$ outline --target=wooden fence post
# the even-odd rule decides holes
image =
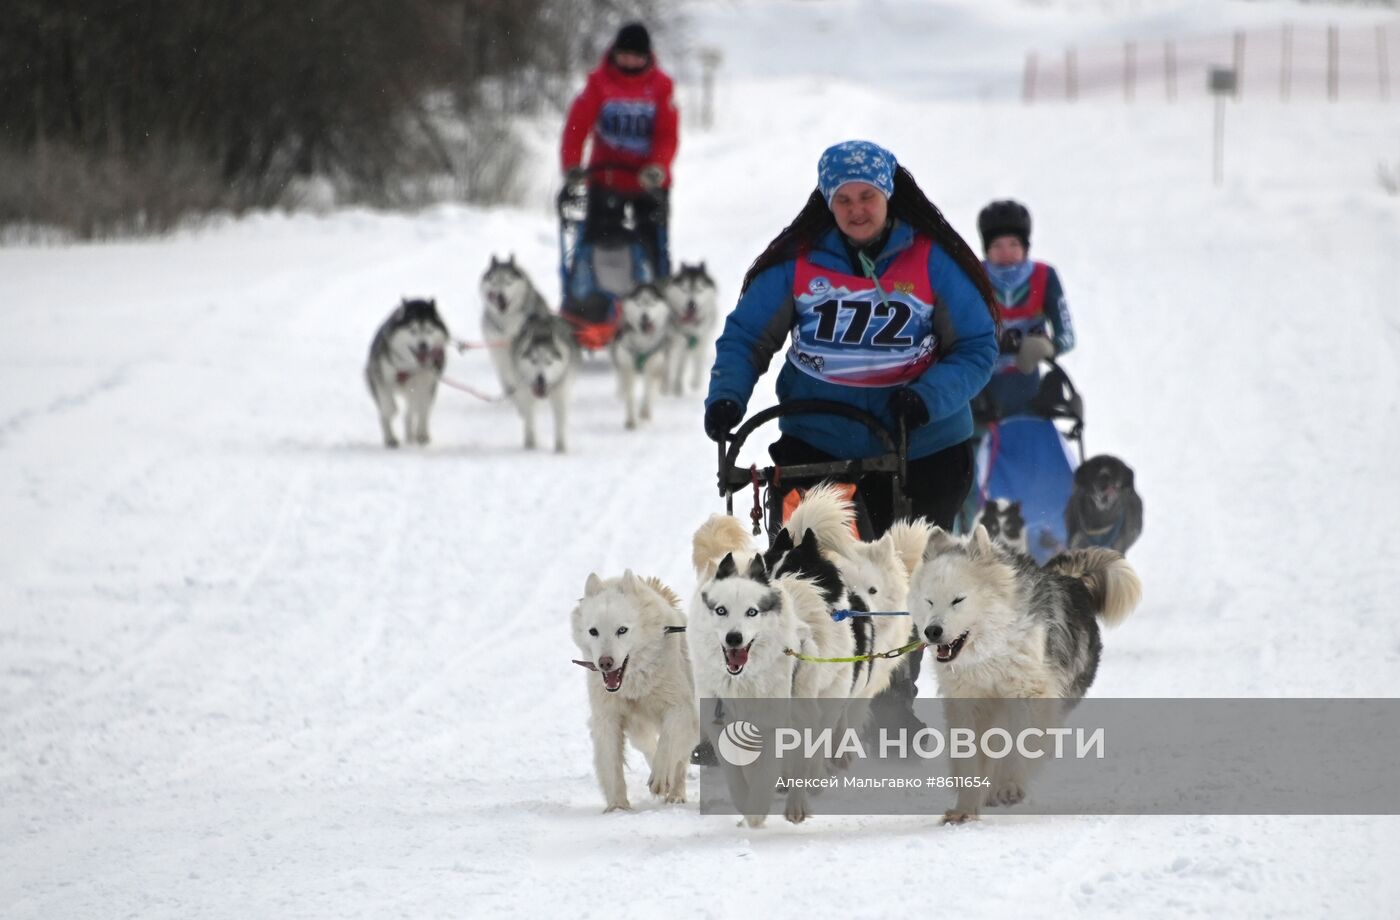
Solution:
[[[1136,44],[1129,40],[1125,43],[1124,60],[1124,85],[1125,101],[1129,103],[1133,102],[1135,91],[1136,63]]]
[[[1375,30],[1376,38],[1378,79],[1380,98],[1383,102],[1389,100],[1389,76],[1387,35],[1385,25],[1377,25]]]
[[[1164,45],[1164,71],[1166,96],[1169,102],[1174,102],[1176,98],[1176,79],[1177,71],[1176,64],[1175,43],[1168,40]]]
[[[1334,24],[1329,24],[1328,30],[1327,72],[1328,90],[1329,101],[1337,101],[1339,93],[1339,63],[1338,59],[1339,43],[1339,36],[1338,27]]]
[[[1234,35],[1233,60],[1233,66],[1236,76],[1236,81],[1233,97],[1237,102],[1241,93],[1246,41],[1244,30],[1237,30]]]

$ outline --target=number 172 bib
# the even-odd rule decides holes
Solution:
[[[927,237],[917,236],[911,246],[894,259],[878,279],[885,298],[869,278],[836,272],[813,265],[803,253],[795,265],[793,296],[797,315],[786,359],[804,373],[831,383],[848,386],[883,387],[902,385],[914,380],[936,360],[937,339],[933,332],[932,313],[937,300],[928,279],[928,261],[933,243]]]

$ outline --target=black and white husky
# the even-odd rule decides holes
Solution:
[[[734,517],[714,515],[695,533],[691,555],[700,581],[688,620],[688,640],[697,699],[726,699],[725,718],[743,718],[743,700],[835,699],[847,696],[851,686],[851,663],[803,663],[788,652],[815,657],[848,657],[854,648],[850,626],[832,620],[830,604],[817,584],[799,575],[770,575],[762,555],[753,548],[747,529]],[[769,758],[750,766],[725,765],[731,796],[751,827],[764,825],[779,765]],[[785,816],[796,824],[810,816],[806,791],[799,786],[788,791]],[[707,735],[712,735],[714,726],[704,722]]]
[[[992,540],[1003,544],[1016,553],[1029,554],[1029,547],[1025,521],[1020,502],[1006,499],[994,499],[988,501],[979,512],[974,525],[984,526]]]
[[[710,364],[709,355],[714,339],[714,330],[718,316],[716,286],[703,261],[693,266],[681,263],[678,271],[667,281],[664,291],[671,315],[670,333],[672,340],[667,378],[667,391],[680,396],[688,388],[693,391],[701,388]]]
[[[553,411],[555,427],[555,451],[566,451],[567,397],[578,350],[569,326],[552,314],[543,298],[523,270],[516,265],[513,255],[503,262],[494,256],[480,283],[482,302],[482,334],[490,352],[502,390],[513,400],[524,424],[524,446],[530,450],[537,446],[533,412],[539,402],[548,399]]]
[[[576,662],[597,673],[587,678],[596,775],[604,795],[606,811],[630,808],[624,774],[624,750],[627,739],[643,752],[650,768],[648,790],[668,802],[685,802],[688,755],[700,736],[680,599],[658,579],[637,577],[629,569],[620,578],[604,579],[590,573],[582,596],[571,617],[573,639],[586,659]]]
[[[619,392],[626,409],[625,426],[629,429],[636,428],[638,418],[649,421],[653,396],[658,384],[664,380],[671,343],[669,331],[669,309],[666,300],[655,286],[643,283],[620,301],[620,327],[610,347],[612,360],[616,368]],[[642,385],[640,412],[637,406],[635,391],[638,377]]]
[[[808,490],[765,556],[771,570],[779,574],[791,571],[804,575],[822,588],[831,607],[852,611],[846,622],[851,630],[855,656],[884,653],[908,645],[913,631],[909,616],[860,616],[862,612],[882,614],[905,612],[911,566],[905,564],[905,557],[920,558],[931,528],[921,520],[898,522],[878,540],[863,543],[854,533],[854,506],[840,486],[824,482]],[[903,656],[854,663],[849,696],[869,700],[884,691],[897,671],[906,664]]]
[[[383,440],[386,447],[395,448],[400,444],[391,427],[397,412],[398,396],[405,400],[404,439],[407,443],[427,444],[429,440],[429,417],[445,362],[445,347],[449,339],[449,333],[437,310],[435,300],[405,298],[378,329],[370,347],[365,372],[367,384],[380,416]]]
[[[911,581],[908,603],[918,633],[929,643],[940,692],[945,697],[949,726],[972,728],[980,735],[997,726],[1017,736],[1019,727],[1052,728],[1066,709],[1083,697],[1093,681],[1102,651],[1098,618],[1116,626],[1136,607],[1142,593],[1138,576],[1119,552],[1100,549],[1073,550],[1051,559],[1042,570],[1030,559],[993,542],[984,527],[978,526],[969,537],[959,539],[935,528]],[[1013,805],[1024,797],[1033,761],[1014,753],[998,760],[984,757],[954,759],[955,772],[962,777],[990,776],[990,788],[969,785],[959,789],[956,805],[944,818],[954,823],[976,817],[982,805]]]

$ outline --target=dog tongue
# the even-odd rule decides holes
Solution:
[[[532,393],[538,398],[544,398],[547,394],[547,386],[544,376],[540,375],[535,380],[532,385]]]
[[[741,648],[729,648],[725,650],[725,656],[727,665],[730,670],[738,670],[746,665],[749,654],[749,647]]]
[[[621,668],[615,670],[602,672],[604,682],[607,689],[615,691],[620,688],[623,678],[623,669]]]

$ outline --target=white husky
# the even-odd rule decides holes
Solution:
[[[665,375],[671,343],[669,332],[669,310],[665,299],[654,285],[642,284],[620,301],[620,328],[611,345],[611,356],[617,371],[619,393],[626,407],[626,428],[636,428],[638,416],[643,420],[650,420],[653,394]],[[638,377],[642,383],[642,398],[639,414],[634,393]]]
[[[829,603],[818,586],[801,576],[770,577],[762,555],[756,552],[743,525],[730,516],[714,515],[695,533],[692,558],[701,582],[692,604],[688,637],[697,698],[726,699],[726,719],[743,715],[742,699],[774,700],[840,698],[850,691],[852,671],[850,663],[801,663],[790,652],[813,657],[844,657],[853,655],[853,635],[847,624],[832,621]],[[752,769],[727,766],[726,775],[734,801],[751,827],[763,826],[779,765],[767,757]],[[797,824],[809,816],[806,793],[800,786],[788,792],[785,817]]]
[[[908,603],[917,629],[929,644],[950,727],[974,728],[979,737],[990,728],[1001,727],[1017,738],[1022,728],[1054,728],[1063,712],[1081,698],[1092,683],[1102,646],[1096,616],[1115,626],[1135,608],[1141,596],[1141,582],[1121,554],[1104,549],[1076,550],[1053,558],[1042,570],[1030,559],[993,542],[980,524],[969,538],[958,539],[935,527],[911,584]],[[1024,798],[1032,763],[1017,752],[1001,759],[961,758],[952,761],[957,776],[990,776],[990,787],[963,786],[945,822],[958,822],[977,817],[981,805],[1012,805]]]
[[[672,338],[667,386],[669,392],[679,395],[685,393],[687,369],[689,373],[689,388],[697,391],[701,386],[710,363],[709,356],[713,343],[714,331],[718,316],[716,286],[703,261],[693,266],[683,263],[665,285],[665,297],[670,308],[670,334]]]
[[[572,637],[587,660],[578,662],[598,674],[589,676],[590,726],[594,749],[595,768],[608,811],[630,808],[623,771],[625,738],[644,753],[650,767],[648,790],[668,802],[684,802],[686,794],[686,772],[690,752],[700,737],[680,599],[657,579],[636,577],[629,569],[619,578],[604,580],[590,573],[583,596],[571,615]]]

